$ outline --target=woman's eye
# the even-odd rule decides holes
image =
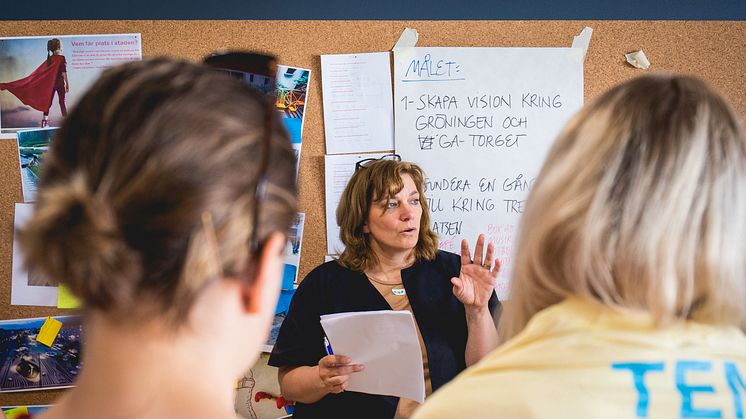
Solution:
[[[387,203],[386,206],[387,209],[392,209],[397,207],[398,205],[398,203],[394,201],[391,201]]]
[[[420,199],[418,198],[414,198],[416,199],[412,199],[411,202],[412,205],[420,205]]]

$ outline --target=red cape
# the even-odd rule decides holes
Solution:
[[[22,102],[27,105],[41,112],[48,112],[51,106],[55,84],[60,66],[65,59],[62,55],[52,55],[49,64],[45,61],[29,75],[22,79],[5,83],[0,83],[0,90],[8,90]]]

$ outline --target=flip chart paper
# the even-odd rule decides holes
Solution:
[[[403,160],[413,161],[422,166],[426,174],[425,194],[430,208],[432,227],[440,236],[440,248],[458,253],[461,239],[468,239],[472,247],[479,233],[484,233],[495,248],[502,265],[496,290],[501,300],[507,296],[515,238],[527,196],[555,137],[566,122],[583,104],[583,48],[433,48],[415,47],[394,51],[395,87],[395,146]]]

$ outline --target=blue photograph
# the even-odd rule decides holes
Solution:
[[[36,338],[46,318],[17,319],[0,321],[0,351],[2,362],[0,370],[0,392],[26,391],[70,387],[79,373],[81,366],[81,350],[83,334],[81,316],[57,316],[53,317],[63,324],[51,347],[38,342]]]
[[[45,129],[40,129],[20,131],[17,133],[20,167],[24,202],[32,202],[36,200],[37,185],[39,180],[42,164],[52,139],[58,128],[47,128]]]

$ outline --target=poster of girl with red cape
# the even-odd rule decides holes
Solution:
[[[67,110],[65,102],[65,96],[69,89],[66,60],[62,52],[61,41],[57,38],[52,38],[47,43],[47,59],[29,75],[19,80],[0,84],[0,90],[7,90],[17,97],[21,102],[43,113],[41,128],[48,127],[48,117],[53,98],[56,92],[62,117],[67,116]]]
[[[117,34],[113,35],[80,35],[9,38],[0,38],[0,130],[6,132],[20,129],[59,126],[67,111],[96,79],[103,70],[119,63],[141,59],[141,34]]]

